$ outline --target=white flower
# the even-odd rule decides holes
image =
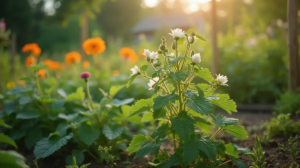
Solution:
[[[170,53],[172,54],[167,55],[167,57],[175,57],[176,56],[175,53]]]
[[[199,64],[201,62],[201,58],[200,53],[197,53],[193,55],[191,59],[192,61],[192,63],[197,64]]]
[[[132,75],[138,74],[140,71],[138,67],[138,66],[135,65],[134,67],[130,69],[132,71]]]
[[[187,43],[187,42],[191,43],[192,42],[192,36],[188,36],[187,40],[184,41]],[[195,43],[198,40],[198,38],[194,36],[194,40],[193,43]],[[188,40],[188,41],[187,41]]]
[[[172,33],[168,33],[172,36],[174,37],[172,38],[181,38],[185,37],[185,32],[181,29],[177,28],[173,30],[171,28]]]
[[[221,85],[228,86],[228,84],[226,84],[228,81],[227,77],[219,74],[218,76],[217,74],[217,79],[216,77],[217,82],[221,84]]]
[[[158,58],[158,53],[156,52],[151,52],[147,49],[144,49],[144,54],[147,58],[148,59],[153,60]]]
[[[159,80],[159,77],[156,77],[152,79],[151,78],[148,84],[149,88],[149,90],[153,90],[153,88],[152,88],[155,83]]]

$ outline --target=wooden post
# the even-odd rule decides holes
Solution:
[[[298,46],[298,16],[297,1],[299,0],[288,0],[288,10],[287,14],[288,26],[288,40],[289,60],[289,90],[292,91],[296,91],[297,87],[299,87],[299,65]]]
[[[216,0],[211,0],[211,19],[212,41],[212,50],[213,48],[212,55],[212,75],[214,76],[219,73],[219,61],[218,54],[217,37],[217,23],[216,8]]]

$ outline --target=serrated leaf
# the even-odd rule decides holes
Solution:
[[[212,125],[210,122],[200,117],[196,116],[194,116],[195,121],[198,122],[208,125]]]
[[[84,94],[83,89],[84,88],[80,87],[78,89],[77,87],[76,93],[73,93],[67,96],[65,100],[68,101],[72,101],[76,100],[83,101],[85,97],[85,92]]]
[[[247,132],[243,126],[240,126],[231,125],[223,127],[223,130],[227,131],[229,133],[234,136],[235,136],[240,139],[247,139],[248,137]]]
[[[232,161],[238,165],[238,168],[247,168],[249,167],[245,165],[242,160],[239,159],[232,156],[229,156]]]
[[[224,144],[224,143],[219,140],[220,141],[214,142],[215,144],[216,153],[220,155],[224,155],[225,153],[226,148]]]
[[[213,117],[213,122],[219,126],[220,127],[224,126],[222,125],[226,126],[233,125],[237,125],[238,121],[238,119],[230,118],[228,118],[220,114],[216,115],[218,116],[211,115],[212,119]]]
[[[155,110],[157,110],[165,106],[170,102],[175,103],[175,101],[179,99],[179,96],[176,94],[173,93],[165,95],[161,96],[158,96],[153,99],[154,103],[153,108]]]
[[[201,138],[198,142],[197,146],[200,151],[204,152],[207,157],[211,160],[215,161],[216,159],[216,154],[214,145],[213,145],[211,140],[207,137],[205,138]]]
[[[155,154],[156,157],[158,155],[161,143],[159,140],[159,142],[153,141],[152,142],[142,145],[140,149],[139,149],[135,155],[134,159],[145,156],[145,155],[150,154]]]
[[[184,96],[192,99],[197,96],[198,96],[197,93],[192,90],[186,90],[188,91],[184,91]]]
[[[5,135],[2,133],[0,133],[0,143],[6,143],[11,145],[15,147],[16,148],[18,148],[15,142],[6,135]]]
[[[112,102],[113,105],[117,107],[127,104],[128,104],[134,101],[134,98],[129,98],[127,99],[121,100],[117,99],[113,99]]]
[[[215,96],[219,97],[219,100],[210,100],[211,103],[218,106],[222,108],[230,114],[233,112],[237,112],[236,106],[237,107],[235,102],[232,100],[230,100],[230,98],[228,94],[216,94]]]
[[[201,40],[206,42],[207,41],[202,35],[198,34],[196,34],[196,37]]]
[[[210,69],[204,68],[206,69],[201,69],[201,70],[197,67],[194,68],[194,73],[201,78],[209,82],[213,82],[214,80],[214,78],[212,76],[210,71],[208,70]]]
[[[149,136],[145,136],[141,134],[139,135],[134,136],[128,148],[126,149],[129,153],[130,156],[133,152],[134,152],[138,151],[141,146],[146,143],[150,141],[150,137]]]
[[[159,77],[161,72],[162,72],[162,68],[160,67],[153,73],[152,78]]]
[[[197,159],[199,155],[198,144],[196,136],[193,135],[190,139],[191,140],[186,141],[183,145],[183,161],[185,165],[187,165],[192,162],[196,159]]]
[[[183,161],[183,160],[181,156],[177,154],[173,154],[173,156],[172,154],[168,160],[168,164],[171,168],[171,166],[175,166],[180,165]]]
[[[41,130],[39,129],[35,129],[31,130],[26,134],[25,139],[25,145],[29,151],[33,146],[35,146],[37,142],[43,138],[43,134]]]
[[[179,137],[185,140],[189,138],[189,134],[193,132],[194,132],[194,125],[195,121],[189,116],[188,117],[187,112],[183,111],[179,113],[178,116],[172,118],[171,120],[172,128],[175,129],[176,133],[180,136]]]
[[[83,125],[82,123],[78,129],[78,138],[88,146],[92,145],[92,143],[96,141],[99,137],[101,133],[99,130],[93,128],[92,126],[85,123],[83,123]]]
[[[109,125],[104,125],[103,132],[104,135],[110,140],[116,139],[117,137],[121,135],[124,129],[124,127],[115,126],[111,127],[107,126]]]
[[[11,126],[7,125],[2,118],[1,120],[0,118],[0,126],[2,126],[6,128],[11,128]]]
[[[161,118],[165,118],[167,113],[167,111],[163,108],[159,108],[161,109],[154,110],[153,114],[153,118],[156,119]]]
[[[175,72],[170,72],[170,74],[171,78],[178,82],[185,80],[188,76],[185,72],[181,72],[173,73]]]
[[[142,71],[146,71],[148,67],[148,65],[144,65],[139,69]]]
[[[165,123],[163,124],[154,131],[151,136],[153,138],[162,138],[162,139],[166,137],[167,135],[167,133],[170,128],[169,124]]]
[[[144,114],[141,121],[144,122],[149,122],[153,120],[154,120],[153,115],[153,114],[149,112],[145,114]]]
[[[15,151],[10,150],[6,151],[0,150],[0,167],[7,168],[29,168],[29,166],[25,164],[26,160],[21,154],[20,154]]]
[[[197,96],[192,99],[190,98],[186,101],[186,105],[190,108],[196,112],[200,113],[201,114],[207,115],[213,112],[212,107],[209,101],[207,100],[203,97]]]
[[[37,159],[41,158],[45,158],[52,154],[56,151],[60,149],[63,146],[67,144],[67,141],[73,137],[73,133],[70,133],[70,134],[64,137],[61,137],[57,135],[53,136],[49,138],[44,138],[37,143],[34,149],[34,154],[36,158]]]
[[[125,85],[120,85],[122,86],[111,86],[110,90],[109,91],[110,96],[111,98],[115,97],[115,96],[119,91],[125,87]]]
[[[133,104],[129,113],[130,115],[127,117],[135,116],[133,115],[139,114],[145,111],[147,111],[151,109],[153,104],[153,100],[151,99],[140,99],[142,100],[138,100],[134,105]]]
[[[234,145],[230,144],[226,144],[225,146],[226,150],[225,149],[226,154],[233,156],[236,158],[238,158],[238,152]]]
[[[21,119],[30,119],[37,118],[41,115],[36,111],[23,111],[17,115],[16,118]]]
[[[139,74],[135,74],[130,76],[126,86],[128,88],[133,82],[138,75]]]
[[[64,122],[62,122],[58,124],[55,131],[60,132],[58,133],[62,136],[66,136],[65,135],[67,131],[67,129],[71,127],[68,123]]]

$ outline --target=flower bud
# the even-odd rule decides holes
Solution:
[[[162,54],[163,52],[160,50],[158,50],[158,54]]]
[[[172,45],[172,49],[175,50],[176,48],[176,44],[174,42]]]
[[[165,37],[163,37],[161,38],[162,42],[165,42],[166,41]]]
[[[161,44],[159,48],[162,50],[166,49],[165,48],[165,45],[163,44]]]
[[[192,64],[196,65],[197,63],[198,65],[201,61],[200,53],[197,53],[193,55],[191,59],[192,60]]]
[[[195,36],[196,35],[194,31],[193,33],[192,31],[191,36]]]

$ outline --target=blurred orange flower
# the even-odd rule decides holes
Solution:
[[[120,74],[118,70],[114,70],[112,73],[113,76],[118,76]]]
[[[105,43],[102,38],[97,37],[95,38],[87,39],[82,45],[82,46],[85,51],[87,55],[91,55],[98,54],[104,52],[106,48]]]
[[[85,60],[84,62],[83,60],[83,67],[84,69],[88,69],[90,65],[89,61]]]
[[[144,58],[146,58],[145,54],[144,53],[144,49],[141,49],[140,51],[140,55]]]
[[[46,77],[46,71],[43,69],[42,69],[38,71],[38,74],[42,80],[43,79]]]
[[[48,67],[50,70],[59,70],[60,68],[60,63],[58,61],[54,61],[50,63]]]
[[[17,84],[20,86],[25,86],[25,84],[26,84],[24,80],[21,80],[17,81]]]
[[[39,56],[41,52],[41,50],[37,43],[29,43],[31,44],[27,44],[23,46],[22,51],[24,53],[30,53],[35,56]]]
[[[121,57],[123,57],[124,60],[132,60],[130,61],[134,62],[138,61],[139,58],[136,54],[134,50],[128,47],[123,47],[120,51],[119,53]]]
[[[52,60],[48,59],[47,59],[43,61],[43,65],[48,65],[49,66],[52,62]]]
[[[81,61],[81,55],[79,53],[75,52],[71,52],[67,53],[65,57],[65,61],[67,65],[72,65],[73,63],[77,63]]]
[[[26,57],[25,61],[25,65],[28,67],[30,67],[32,65],[36,64],[37,61],[35,57],[31,56],[27,56],[29,57]]]

